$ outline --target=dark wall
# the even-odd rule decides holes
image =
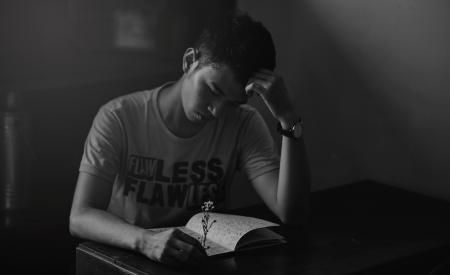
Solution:
[[[75,246],[78,240],[71,237],[68,230],[69,212],[85,139],[98,108],[112,98],[139,90],[153,88],[170,80],[176,80],[181,74],[181,59],[185,48],[191,45],[202,25],[218,14],[234,7],[234,1],[216,0],[185,1],[181,0],[60,0],[0,0],[0,228],[2,269],[9,273],[43,272],[50,274],[74,274]]]
[[[152,88],[181,76],[181,60],[184,50],[192,44],[202,25],[215,16],[234,7],[234,1],[184,1],[172,0],[168,1],[116,0],[111,1],[93,0],[50,0],[38,1],[16,0],[1,0],[0,5],[0,88],[3,110],[8,92],[20,97],[20,110],[26,118],[27,130],[21,133],[29,144],[21,171],[27,171],[24,167],[30,165],[30,180],[21,191],[27,193],[27,205],[42,212],[62,208],[68,215],[81,157],[84,141],[98,107],[115,97],[138,90]]]
[[[273,35],[278,52],[278,73],[284,76],[299,109],[304,114],[305,126],[305,137],[312,167],[313,189],[319,189],[363,179],[371,179],[442,198],[450,199],[450,194],[448,165],[450,161],[450,92],[450,31],[450,4],[447,0],[425,1],[409,1],[391,0],[373,1],[367,0],[357,1],[345,0],[341,1],[321,0],[284,1],[282,5],[274,5],[270,0],[240,0],[237,5],[265,23]]]
[[[234,1],[207,1],[203,0],[189,1],[171,0],[167,1],[119,0],[106,1],[100,0],[68,0],[64,1],[50,0],[37,1],[25,0],[1,0],[0,5],[0,86],[1,90],[28,91],[38,91],[56,87],[71,87],[79,84],[118,81],[177,70],[180,58],[187,45],[191,45],[203,24],[220,13],[234,6]]]
[[[66,208],[70,205],[81,159],[84,143],[94,117],[99,107],[111,99],[129,92],[143,89],[147,87],[154,87],[174,78],[176,74],[167,72],[163,74],[151,76],[145,79],[94,84],[62,89],[47,90],[23,94],[23,107],[27,114],[30,127],[31,158],[31,177],[29,190],[33,195],[30,200],[31,204],[43,209]]]

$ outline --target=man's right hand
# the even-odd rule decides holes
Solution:
[[[149,258],[156,261],[174,266],[190,265],[195,266],[199,265],[201,262],[205,261],[207,256],[199,241],[181,231],[181,230],[175,228],[156,233],[146,230],[143,233],[139,247],[140,252]]]

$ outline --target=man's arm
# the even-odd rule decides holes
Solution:
[[[109,202],[112,190],[112,184],[102,178],[88,174],[89,173],[80,172],[73,200],[70,216],[70,230],[71,234],[78,237],[140,252],[151,259],[172,265],[191,264],[197,264],[205,257],[204,252],[199,242],[189,236],[178,230],[168,230],[163,232],[157,233],[152,232],[128,223],[121,218],[106,211]]]
[[[142,229],[127,223],[122,219],[106,211],[110,198],[112,190],[112,184],[102,178],[88,174],[80,171],[71,209],[70,218],[70,230],[71,234],[78,237],[92,240],[128,249],[138,250],[140,236],[144,233]]]
[[[280,169],[269,172],[259,176],[251,181],[255,189],[269,208],[278,216],[283,223],[290,224],[305,224],[307,220],[309,209],[310,173],[303,135],[299,138],[291,138],[283,136],[282,141],[280,164]],[[280,123],[283,129],[286,129],[294,124],[300,117],[297,113],[289,98],[282,78],[267,70],[260,70],[250,79],[249,84],[246,88],[248,93],[254,91],[261,97],[272,114]]]
[[[280,170],[274,170],[257,177],[251,181],[253,186],[265,203],[280,219],[283,223],[288,224],[302,225],[305,224],[308,216],[309,208],[310,174],[303,139],[294,139],[283,137],[282,143],[280,163]]]

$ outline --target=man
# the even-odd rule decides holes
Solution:
[[[183,57],[183,75],[178,81],[166,84],[154,90],[134,93],[114,99],[100,108],[87,138],[70,215],[70,230],[73,235],[137,251],[156,261],[172,265],[199,264],[206,255],[198,241],[178,230],[167,230],[160,233],[152,233],[144,228],[183,225],[192,214],[199,211],[201,203],[206,200],[213,200],[217,209],[224,209],[229,201],[232,176],[236,169],[244,170],[255,189],[265,203],[284,223],[303,224],[307,214],[309,187],[309,170],[302,136],[302,126],[300,117],[289,99],[283,80],[272,72],[275,66],[275,50],[270,33],[259,23],[252,20],[248,15],[235,13],[219,19],[217,23],[205,29],[193,48],[188,48]],[[281,158],[277,152],[267,127],[257,111],[244,103],[254,93],[258,94],[279,122],[279,132],[283,134]]]

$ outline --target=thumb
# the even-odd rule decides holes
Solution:
[[[250,96],[256,93],[256,95],[260,96],[264,95],[265,91],[263,87],[260,84],[253,82],[249,84],[248,84],[245,89],[248,96]]]
[[[251,97],[253,94],[254,93],[253,88],[254,84],[252,83],[250,83],[246,85],[245,90],[247,96]]]

